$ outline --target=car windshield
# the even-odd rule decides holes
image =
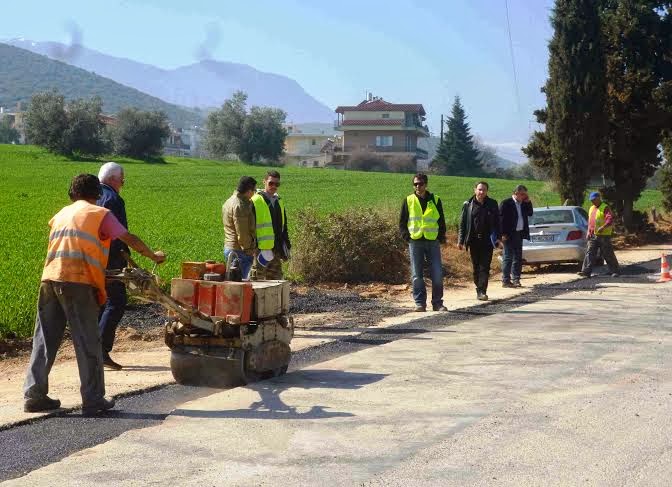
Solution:
[[[533,215],[530,219],[529,224],[532,225],[559,224],[569,224],[574,223],[574,217],[571,210],[557,209],[559,210],[535,210]]]

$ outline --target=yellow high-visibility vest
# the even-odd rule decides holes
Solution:
[[[260,193],[256,193],[251,199],[255,207],[256,219],[256,231],[257,245],[260,250],[269,250],[273,249],[275,241],[274,231],[270,209],[264,198]],[[278,196],[278,203],[280,207],[281,215],[282,228],[284,228],[285,222],[285,209],[282,201]]]
[[[415,192],[407,197],[407,204],[409,213],[408,224],[408,229],[411,239],[417,240],[423,237],[428,240],[437,240],[439,228],[438,223],[440,214],[433,199],[428,201],[424,214],[420,202]],[[438,196],[434,195],[437,205],[440,200]]]
[[[602,231],[598,231],[599,228],[604,225],[606,216],[605,212],[608,207],[609,206],[605,203],[603,201],[599,207],[593,205],[590,210],[590,219],[594,218],[595,224],[595,235],[602,236],[611,236],[613,233],[613,224],[605,228]]]

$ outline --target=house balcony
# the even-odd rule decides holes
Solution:
[[[425,159],[428,158],[428,153],[426,150],[419,148],[413,148],[405,146],[387,146],[365,145],[349,146],[347,145],[343,147],[343,153],[347,154],[351,154],[355,152],[369,152],[376,153],[399,154],[412,154],[421,159]]]
[[[427,126],[414,121],[406,121],[402,119],[377,119],[373,120],[335,120],[333,124],[335,130],[339,131],[376,130],[385,130],[414,131],[419,135],[425,137],[429,137],[429,130]]]

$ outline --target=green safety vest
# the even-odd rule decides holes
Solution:
[[[411,239],[417,240],[423,237],[427,240],[436,240],[438,236],[439,226],[438,227],[439,212],[435,203],[441,200],[435,194],[433,199],[428,201],[424,214],[416,193],[407,196],[407,204],[409,213],[408,224],[408,229]]]
[[[256,219],[256,233],[257,245],[260,250],[269,250],[273,249],[275,241],[274,231],[270,209],[264,198],[260,193],[256,193],[251,199],[255,207]],[[285,221],[285,209],[282,200],[278,197],[278,203],[280,206],[282,222],[282,226],[284,229]]]
[[[598,233],[597,229],[600,228],[605,222],[605,211],[609,206],[605,203],[603,201],[599,207],[593,205],[590,210],[590,218],[593,219],[594,217],[595,225],[595,234],[599,236],[611,236],[613,233],[613,225],[610,225]]]

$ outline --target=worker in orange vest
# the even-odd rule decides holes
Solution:
[[[101,305],[106,302],[105,273],[111,241],[118,238],[143,255],[160,264],[166,259],[162,252],[154,252],[136,236],[128,232],[108,209],[95,205],[101,194],[101,186],[97,177],[90,174],[81,174],[72,179],[69,194],[72,204],[61,209],[49,222],[50,230],[48,250],[40,285],[32,353],[24,386],[24,412],[36,412],[60,408],[60,400],[48,398],[48,376],[61,343],[67,321],[72,336],[80,374],[83,415],[91,415],[113,408],[114,400],[104,398],[105,391],[101,342],[98,332],[98,318]]]

